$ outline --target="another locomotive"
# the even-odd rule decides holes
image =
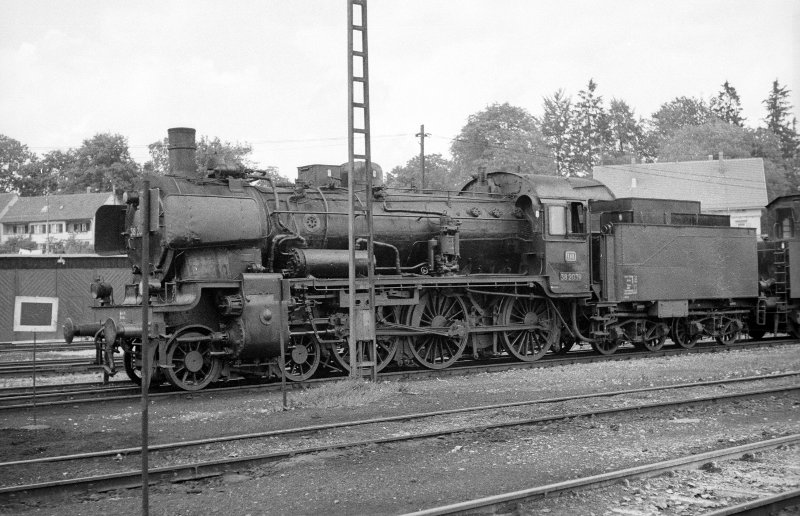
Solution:
[[[603,184],[593,180],[503,172],[479,173],[458,192],[400,190],[383,187],[380,168],[372,169],[375,269],[373,319],[377,353],[359,358],[377,364],[378,371],[393,362],[439,369],[454,364],[465,352],[475,358],[507,354],[523,361],[535,361],[550,350],[565,350],[578,341],[590,342],[601,353],[612,353],[625,341],[653,350],[661,347],[669,333],[680,346],[691,347],[703,335],[728,343],[752,321],[758,305],[756,239],[753,230],[728,227],[727,218],[701,215],[699,203],[615,198]],[[320,370],[343,371],[349,369],[348,308],[351,294],[361,306],[372,298],[364,287],[348,292],[347,174],[362,184],[354,202],[363,206],[365,167],[304,166],[295,185],[279,185],[265,177],[219,164],[204,179],[195,179],[194,129],[169,130],[170,175],[153,179],[151,191],[126,195],[126,206],[104,206],[97,214],[96,247],[99,254],[127,252],[132,262],[132,280],[117,304],[112,289],[101,281],[91,288],[97,302],[95,323],[65,323],[65,337],[94,336],[109,368],[113,368],[113,352],[122,349],[127,374],[135,381],[140,373],[142,281],[149,284],[155,371],[181,389],[195,390],[233,374],[283,375],[292,380],[306,380]],[[145,279],[140,271],[142,238],[150,238],[152,273]],[[151,196],[152,227],[144,228],[139,195]],[[358,251],[356,271],[366,275],[366,251]],[[364,215],[357,217],[356,234],[366,233]]]

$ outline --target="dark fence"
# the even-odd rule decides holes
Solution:
[[[13,332],[15,296],[38,296],[59,298],[58,331],[54,333],[37,333],[37,339],[62,338],[61,328],[65,319],[69,317],[78,323],[95,321],[91,308],[94,300],[90,297],[89,286],[97,278],[112,284],[116,296],[122,296],[125,283],[129,281],[130,273],[129,263],[126,256],[66,255],[0,255],[0,341],[32,340],[34,334],[27,332]]]

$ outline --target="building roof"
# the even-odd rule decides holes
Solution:
[[[27,197],[20,197],[0,219],[1,223],[21,223],[54,221],[83,220],[93,219],[96,211],[101,205],[114,203],[114,197],[111,192],[103,193],[89,193]]]
[[[762,208],[768,203],[763,161],[760,157],[747,159],[731,159],[602,166],[593,167],[593,178],[602,182],[619,198],[626,197],[691,200],[700,201],[703,211],[723,211]]]
[[[19,195],[15,193],[0,193],[0,214],[11,204],[12,204]]]

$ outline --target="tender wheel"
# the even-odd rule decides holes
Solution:
[[[673,320],[671,332],[671,338],[676,345],[688,349],[692,348],[696,345],[700,338],[700,334],[691,335],[690,328],[690,323],[688,318],[677,318]]]
[[[645,322],[645,330],[642,343],[645,348],[650,351],[657,351],[662,348],[666,340],[667,331],[664,325],[650,321]]]
[[[422,329],[430,328],[437,334],[421,334],[411,339],[409,346],[412,355],[419,364],[430,369],[442,369],[448,367],[460,358],[466,346],[468,334],[466,325],[467,315],[467,308],[463,301],[457,296],[447,296],[439,292],[428,292],[421,296],[419,304],[414,307],[410,315],[410,326]]]
[[[211,355],[213,349],[211,344],[205,340],[207,330],[200,328],[184,328],[176,333],[167,344],[167,352],[166,361],[171,367],[167,368],[167,378],[172,385],[184,390],[193,391],[202,389],[218,378],[222,368],[222,363],[220,359]]]
[[[723,321],[719,333],[714,339],[721,345],[732,345],[738,338],[741,326],[735,318],[723,317]]]
[[[551,303],[542,298],[517,298],[513,297],[507,299],[502,308],[500,319],[502,325],[524,325],[533,327],[519,330],[508,330],[502,333],[505,346],[508,352],[518,359],[524,361],[534,361],[542,357],[560,337],[560,325]]]
[[[592,348],[597,352],[603,355],[611,355],[615,353],[619,347],[619,340],[615,339],[605,339],[603,340],[597,340],[592,343]]]
[[[291,335],[289,344],[286,348],[284,371],[286,379],[292,381],[303,381],[312,377],[317,370],[320,363],[320,347],[318,342],[312,335]]]
[[[397,352],[401,338],[399,337],[378,336],[376,340],[377,353],[378,357],[378,371],[382,370],[391,363]],[[383,328],[389,328],[401,322],[399,307],[379,307],[376,317],[376,330]],[[348,341],[333,346],[333,355],[337,363],[346,371],[350,371],[350,353]],[[366,360],[371,361],[371,346],[367,345],[367,355]]]

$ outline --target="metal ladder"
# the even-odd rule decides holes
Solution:
[[[786,260],[786,250],[782,247],[774,250],[773,254],[775,270],[775,293],[778,298],[776,305],[774,332],[776,333],[781,325],[787,325],[787,315],[789,302],[788,295],[788,278],[789,266]]]
[[[348,5],[348,149],[349,162],[348,183],[348,230],[350,257],[349,282],[349,303],[350,325],[349,338],[351,376],[361,376],[362,370],[371,369],[373,381],[377,379],[378,362],[375,329],[374,249],[373,190],[370,131],[369,86],[367,14],[367,0],[349,0]],[[356,160],[363,160],[366,182],[364,196],[364,208],[358,210],[366,222],[366,235],[355,235],[355,214],[354,197],[356,193]],[[356,281],[355,258],[356,241],[359,237],[367,240],[368,268],[367,285]],[[356,294],[359,290],[368,292],[368,302],[356,306]],[[356,138],[360,138],[361,148],[356,152]],[[372,360],[363,360],[370,355]]]

